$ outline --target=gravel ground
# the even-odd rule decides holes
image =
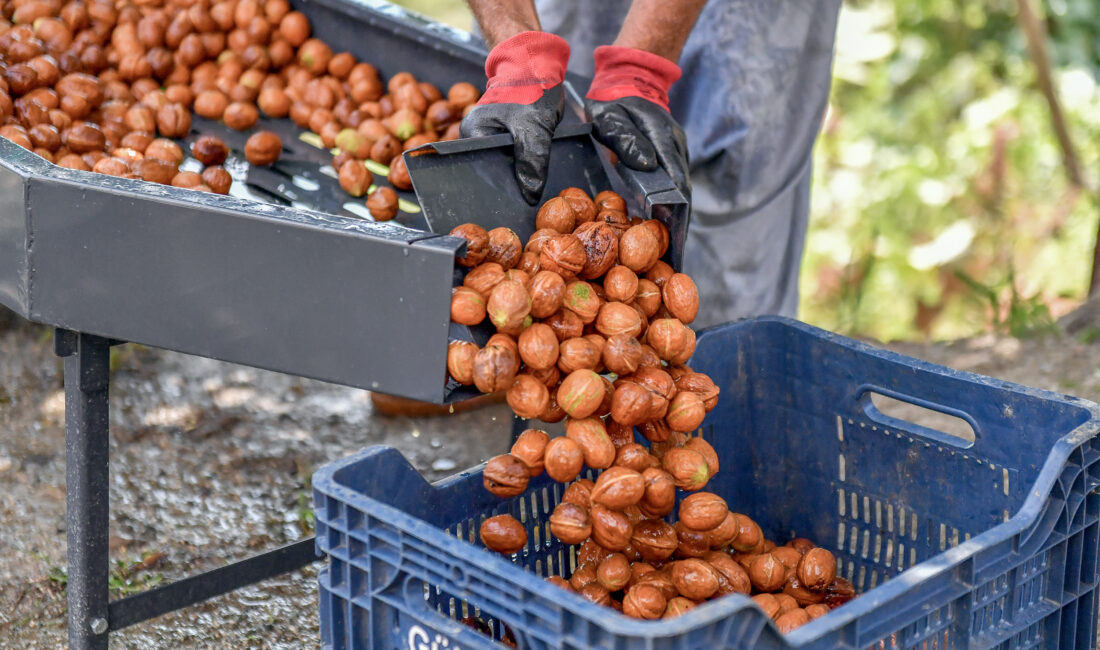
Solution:
[[[298,539],[309,533],[309,478],[314,468],[375,443],[395,446],[429,479],[441,478],[501,451],[508,445],[508,415],[504,406],[443,418],[395,418],[373,415],[367,392],[166,352],[127,346],[119,349],[111,399],[112,411],[112,581],[117,594],[171,580]],[[64,562],[64,405],[59,361],[53,357],[49,330],[18,323],[0,332],[0,520],[8,523],[0,530],[0,648],[53,649],[65,646]],[[317,647],[316,565],[306,569],[113,634],[111,648],[290,648]],[[1096,400],[1100,399],[1100,346],[1060,337],[1029,341],[984,337],[950,344],[901,344],[894,349],[931,361]]]
[[[396,447],[430,480],[444,477],[508,448],[510,418],[505,405],[445,418],[398,418],[373,415],[367,392],[168,352],[126,346],[119,349],[111,396],[111,520],[112,580],[118,594],[165,582],[300,539],[310,533],[309,478],[316,467],[377,443]],[[21,325],[0,334],[0,522],[0,548],[8,549],[0,558],[0,648],[55,649],[66,645],[63,570],[65,563],[64,403],[60,362],[53,357],[49,329]],[[315,566],[113,634],[111,648],[316,648],[319,640]]]

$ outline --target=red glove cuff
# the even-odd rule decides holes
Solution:
[[[527,105],[533,103],[541,97],[544,91],[563,82],[570,54],[569,44],[559,36],[543,32],[527,31],[503,41],[493,48],[486,60],[485,69],[488,80],[485,93],[477,104],[511,103]]]
[[[679,66],[663,57],[639,49],[617,46],[600,46],[594,51],[595,75],[586,98],[598,101],[610,101],[632,96],[646,99],[668,110],[668,93],[671,85],[681,77],[681,70]]]

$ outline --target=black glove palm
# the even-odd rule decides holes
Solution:
[[[551,142],[555,130],[562,116],[564,107],[564,94],[561,84],[545,90],[540,98],[531,104],[501,103],[477,105],[462,121],[460,131],[462,137],[476,137],[508,132],[514,137],[515,157],[515,173],[522,195],[528,204],[535,205],[543,193],[548,172]]]

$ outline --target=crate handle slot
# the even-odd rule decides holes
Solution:
[[[867,417],[878,424],[959,448],[968,449],[974,445],[979,435],[979,428],[975,420],[965,412],[878,386],[864,385],[858,391],[860,405]]]
[[[391,600],[390,604],[406,614],[406,620],[400,624],[394,621],[394,630],[396,638],[402,639],[410,650],[438,648],[444,650],[455,648],[506,648],[499,640],[501,620],[483,611],[478,612],[474,602],[466,601],[467,615],[494,621],[493,637],[470,627],[460,621],[464,613],[461,592],[448,590],[439,596],[447,601],[443,610],[453,607],[454,618],[448,615],[449,611],[438,611],[425,597],[425,581],[407,574],[400,590],[403,601]]]

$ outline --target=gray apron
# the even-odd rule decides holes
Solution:
[[[693,191],[693,219],[688,238],[685,269],[699,285],[701,309],[694,326],[700,327],[760,314],[796,315],[798,300],[798,277],[808,219],[812,148],[828,99],[839,0],[711,0],[704,8],[679,61],[684,75],[669,94],[671,111],[685,129],[690,150]],[[631,0],[536,0],[543,29],[564,37],[571,45],[570,69],[591,78],[593,72],[592,54],[596,46],[613,43]]]

